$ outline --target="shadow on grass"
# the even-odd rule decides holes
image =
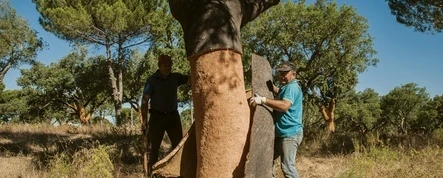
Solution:
[[[0,156],[4,157],[25,156],[29,156],[34,158],[34,164],[41,168],[46,167],[52,158],[58,154],[65,153],[72,155],[84,148],[88,149],[92,147],[97,143],[101,145],[113,146],[119,151],[114,159],[115,162],[125,165],[142,165],[143,160],[141,156],[141,149],[142,147],[141,136],[132,134],[128,135],[105,133],[107,134],[82,134],[54,133],[20,132],[0,131]]]

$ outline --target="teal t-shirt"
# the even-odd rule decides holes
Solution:
[[[275,122],[275,131],[276,137],[289,137],[294,135],[302,131],[303,127],[302,120],[302,113],[303,107],[302,103],[303,99],[303,95],[301,89],[296,80],[292,80],[292,81],[280,88],[278,95],[277,94],[277,99],[282,100],[286,100],[292,103],[289,109],[285,112],[274,111],[276,115]]]

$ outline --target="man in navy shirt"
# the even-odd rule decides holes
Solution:
[[[151,170],[154,163],[158,161],[158,155],[160,146],[165,132],[167,133],[171,141],[172,148],[175,148],[183,137],[182,127],[180,117],[177,110],[178,106],[177,93],[178,86],[188,83],[189,76],[176,73],[171,73],[172,63],[171,57],[166,55],[162,55],[158,57],[158,65],[159,69],[152,75],[147,80],[144,87],[141,107],[143,120],[146,122],[148,110],[150,115],[148,130],[148,145],[151,144],[151,151],[149,155],[148,168],[148,174],[151,174]],[[149,102],[151,107],[149,110]]]

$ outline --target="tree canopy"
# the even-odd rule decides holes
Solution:
[[[10,5],[8,0],[0,0],[0,83],[2,83],[5,76],[9,69],[18,67],[23,64],[29,64],[34,62],[37,52],[43,48],[43,44],[42,39],[38,39],[36,32],[30,28],[28,22],[24,19],[16,14],[16,12]]]
[[[359,93],[353,92],[349,92],[337,105],[337,119],[338,117],[337,124],[341,129],[351,131],[357,132],[365,134],[376,129],[376,124],[381,115],[382,110],[380,106],[380,98],[379,94],[372,89],[367,89]]]
[[[63,39],[70,41],[82,42],[91,44],[106,45],[123,44],[129,46],[148,41],[152,36],[151,34],[158,29],[155,25],[151,25],[158,19],[151,17],[159,15],[157,11],[160,1],[119,0],[84,0],[80,1],[74,0],[32,0],[37,5],[37,9],[41,15],[40,22],[44,29]]]
[[[42,64],[33,65],[30,69],[22,69],[22,75],[19,79],[19,85],[23,87],[25,91],[32,96],[28,102],[29,105],[37,109],[35,115],[45,116],[49,118],[57,118],[50,113],[65,112],[66,114],[59,117],[68,119],[70,114],[75,120],[79,121],[83,124],[87,124],[96,108],[103,104],[109,98],[110,90],[108,81],[106,79],[107,74],[105,65],[100,58],[104,57],[87,58],[85,49],[71,53],[59,61],[46,66]]]
[[[418,31],[423,32],[442,32],[443,28],[443,1],[439,0],[385,0],[387,1],[392,14],[396,16],[396,20],[400,23],[413,28]]]
[[[124,89],[123,88],[123,73],[125,69],[125,64],[128,59],[131,50],[136,46],[143,44],[151,45],[155,40],[156,36],[161,34],[168,30],[162,22],[167,14],[167,5],[165,0],[156,1],[122,0],[84,0],[80,1],[74,0],[33,0],[37,8],[41,15],[40,22],[44,29],[53,33],[60,38],[73,42],[77,42],[94,45],[104,48],[108,69],[108,76],[111,86],[116,120],[120,119],[122,109]]]
[[[242,32],[244,45],[247,50],[266,57],[274,67],[283,61],[291,61],[297,65],[297,78],[308,101],[313,102],[323,111],[325,120],[333,119],[333,111],[335,100],[348,91],[352,90],[358,82],[358,74],[366,70],[368,66],[376,65],[378,61],[374,56],[376,52],[373,48],[372,38],[368,32],[368,24],[365,18],[357,14],[354,8],[345,5],[340,7],[335,3],[321,0],[311,5],[300,3],[296,4],[290,1],[278,5],[263,14],[257,19],[245,27]]]
[[[420,88],[417,84],[413,83],[409,83],[398,87],[397,87],[392,90],[386,95],[382,97],[381,102],[381,106],[383,109],[381,120],[385,128],[390,128],[389,130],[396,132],[400,134],[407,134],[409,130],[414,127],[413,123],[417,121],[420,109],[421,109],[425,106],[429,99],[429,94],[427,93],[425,88]]]

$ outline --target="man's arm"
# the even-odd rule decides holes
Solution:
[[[149,102],[148,104],[150,97],[150,95],[144,94],[142,100],[141,107],[142,119],[143,121],[142,126],[142,130],[145,130],[147,127],[147,123],[148,115],[147,115],[149,108]]]
[[[266,98],[266,101],[264,103],[265,105],[270,107],[275,110],[282,112],[285,112],[291,107],[292,103],[290,101],[286,100],[275,100],[270,98]]]
[[[284,100],[277,100],[265,97],[259,96],[258,94],[254,94],[254,98],[253,96],[250,100],[250,104],[253,106],[255,106],[254,102],[255,103],[258,104],[263,104],[270,107],[275,110],[282,112],[286,112],[292,105],[292,103],[288,100],[282,99]]]

